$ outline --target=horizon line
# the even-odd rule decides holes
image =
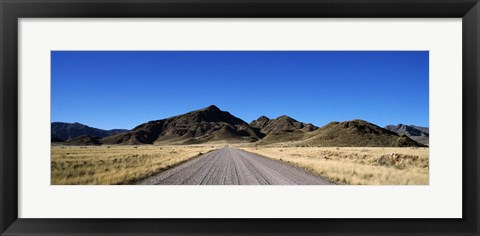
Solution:
[[[113,130],[118,129],[131,130],[138,126],[149,122],[167,119],[178,116],[184,115],[189,113],[206,109],[211,107],[215,107],[219,109],[220,111],[229,113],[231,115],[242,120],[243,121],[248,124],[249,124],[257,119],[255,119],[253,120],[249,122],[248,122],[241,118],[234,115],[230,112],[225,110],[220,109],[218,106],[212,104],[208,106],[198,109],[183,113],[176,115],[165,117],[166,118],[157,119],[146,121],[137,125],[130,129],[126,128],[113,128],[107,129],[91,126],[81,122],[76,121],[72,122],[58,121],[52,121],[49,123],[62,123],[73,124],[77,123],[83,125],[93,128],[105,130]],[[299,120],[291,116],[283,114],[274,118],[271,118],[265,115],[261,115],[257,118],[263,117],[262,116],[266,117],[270,120],[277,119],[283,116],[286,116],[295,120],[302,123],[309,124],[313,125],[320,128],[333,122],[340,122],[338,123],[356,120],[361,120],[375,125],[379,127],[383,128],[389,125],[399,125],[416,126],[420,127],[429,128],[429,126],[415,125],[417,124],[396,123],[398,124],[391,123],[384,126],[383,127],[377,124],[371,122],[365,119],[356,118],[340,121],[333,120],[323,125],[319,125],[311,123],[307,123]]]

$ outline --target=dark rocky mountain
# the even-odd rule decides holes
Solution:
[[[288,116],[284,115],[274,119],[270,120],[267,125],[264,126],[261,130],[261,132],[266,134],[282,132],[290,132],[298,130],[306,131],[307,132],[312,131],[317,129],[318,127],[315,126],[311,124],[306,124],[302,122],[300,122]]]
[[[127,131],[127,130],[122,129],[104,130],[87,126],[79,123],[52,122],[51,125],[51,142],[58,142],[65,141],[84,135],[95,137],[99,137],[101,138]]]
[[[100,145],[101,145],[100,140],[99,142],[100,137],[96,137],[87,135],[82,135],[77,137],[67,140],[69,141],[64,142],[64,145],[81,146]]]
[[[268,117],[264,116],[260,116],[258,119],[254,120],[250,123],[250,127],[251,126],[255,128],[262,129],[266,126],[267,126],[270,120]]]
[[[398,134],[402,134],[406,135],[412,139],[423,144],[428,145],[429,143],[429,129],[428,127],[424,127],[412,125],[397,124],[399,125],[389,125],[385,126],[385,129],[398,133]]]
[[[408,136],[429,136],[429,129],[430,128],[417,126],[413,125],[409,125],[400,124],[396,125],[388,125],[384,128],[391,131],[404,134]]]
[[[282,142],[295,141],[303,139],[306,134],[315,130],[319,128],[311,124],[307,124],[296,120],[288,116],[284,115],[274,119],[269,119],[263,116],[254,121],[251,122],[251,125],[257,128],[259,128],[261,133],[265,134],[265,137],[259,141],[259,144],[268,144]]]
[[[161,120],[151,121],[140,125],[128,132],[107,137],[102,139],[101,142],[107,144],[150,144],[161,143],[184,144],[193,144],[217,141],[234,142],[242,141],[253,142],[263,138],[263,134],[242,120],[232,115],[228,112],[222,111],[217,107],[213,105],[206,108]]]
[[[332,122],[322,127],[311,133],[308,138],[297,143],[297,145],[314,146],[331,146],[370,147],[423,147],[424,145],[413,140],[405,135],[399,135],[399,134],[362,120],[350,120],[352,121],[338,122]]]

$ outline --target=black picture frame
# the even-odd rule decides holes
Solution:
[[[209,235],[373,235],[479,235],[479,147],[479,82],[480,6],[477,0],[313,0],[153,0],[121,0],[117,1],[99,0],[0,0],[1,29],[0,128],[0,194],[0,235],[174,235],[200,234]],[[463,162],[463,218],[459,219],[30,219],[18,218],[18,88],[18,18],[59,18],[61,17],[71,18],[78,17],[102,18],[139,17],[308,17],[374,17],[462,18],[463,76],[462,80]]]

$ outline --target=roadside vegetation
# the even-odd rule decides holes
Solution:
[[[287,163],[305,169],[310,172],[338,183],[357,185],[429,185],[429,148],[407,147],[402,148],[382,147],[297,147],[277,145],[262,146],[244,145],[232,145],[243,150]],[[97,185],[130,184],[168,169],[193,158],[224,146],[220,144],[202,145],[175,145],[167,146],[145,145],[60,146],[51,146],[51,185]]]
[[[90,185],[131,184],[141,179],[155,174],[217,148],[215,145],[189,145],[181,146],[127,145],[117,146],[114,145],[110,146],[52,146],[51,151],[51,185]]]
[[[322,176],[339,183],[357,185],[429,185],[429,160],[428,156],[429,152],[429,148],[407,147],[403,148],[377,147],[290,147],[277,145],[278,146],[239,147],[243,150],[287,163],[299,167],[303,168],[314,174]]]

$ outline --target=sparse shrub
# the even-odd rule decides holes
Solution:
[[[394,153],[392,153],[388,155],[382,155],[378,160],[378,164],[384,166],[392,166],[398,169],[404,169],[409,166],[416,165],[419,160],[419,156],[410,155],[406,155]]]

